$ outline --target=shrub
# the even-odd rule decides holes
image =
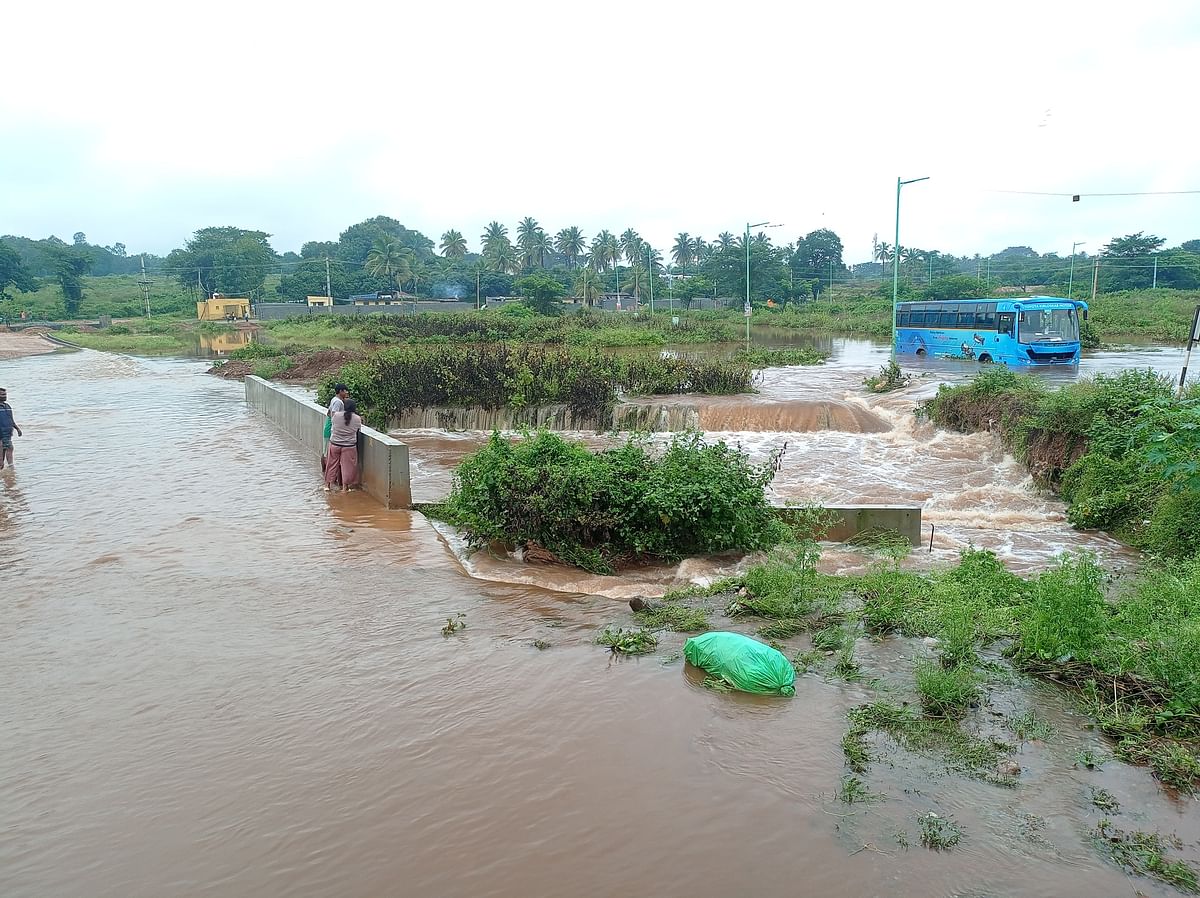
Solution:
[[[568,562],[592,571],[609,572],[615,562],[640,558],[677,559],[684,556],[769,548],[786,534],[766,501],[764,489],[772,474],[768,467],[751,465],[744,456],[724,443],[707,444],[697,434],[679,435],[661,455],[651,455],[644,441],[632,440],[616,449],[595,453],[543,430],[512,445],[494,432],[487,445],[466,459],[456,471],[451,497],[435,512],[463,529],[476,546],[494,540],[520,544],[536,542]]]

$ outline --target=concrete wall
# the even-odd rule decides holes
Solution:
[[[823,538],[835,542],[845,542],[863,532],[877,530],[893,530],[905,537],[915,546],[922,545],[922,506],[901,506],[869,505],[853,506],[833,505],[824,507],[831,514],[832,522]],[[789,519],[789,508],[781,507],[777,510],[782,518]],[[803,516],[806,511],[797,508],[797,514]]]
[[[410,508],[412,504],[408,445],[364,425],[360,464],[360,477],[363,489],[389,508]],[[326,412],[321,406],[297,397],[255,376],[247,376],[245,380],[245,394],[247,403],[290,436],[299,441],[315,459],[320,457],[323,447],[323,430]]]
[[[260,320],[279,320],[307,316],[390,314],[411,314],[415,312],[464,312],[476,310],[473,299],[469,301],[420,301],[391,305],[360,306],[341,304],[330,307],[311,307],[304,303],[257,303],[254,307],[255,317]]]

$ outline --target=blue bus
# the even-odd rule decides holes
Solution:
[[[1047,296],[1033,296],[1010,299],[965,299],[935,302],[900,302],[895,309],[895,349],[898,354],[977,360],[982,363],[999,363],[1009,365],[1074,365],[1080,360],[1079,326],[1088,317],[1086,302]]]

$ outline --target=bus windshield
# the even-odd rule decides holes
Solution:
[[[1045,309],[1043,310],[1026,310],[1020,315],[1019,330],[1019,338],[1021,343],[1048,341],[1077,342],[1079,337],[1078,324],[1074,309]]]

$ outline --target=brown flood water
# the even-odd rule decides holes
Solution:
[[[1048,689],[998,691],[996,709],[1032,706],[1057,725],[1058,737],[1021,748],[1022,782],[1013,790],[968,781],[901,754],[873,766],[866,784],[887,799],[848,808],[832,798],[844,770],[840,746],[847,709],[872,698],[869,687],[803,676],[791,701],[710,692],[675,656],[683,638],[669,635],[656,655],[621,662],[592,644],[597,627],[629,619],[619,599],[472,579],[421,515],[383,511],[363,495],[325,497],[312,462],[243,405],[240,385],[204,376],[202,364],[82,352],[5,362],[0,375],[27,435],[17,441],[18,468],[0,479],[0,896],[536,896],[549,895],[1098,896],[1176,894],[1103,861],[1086,837],[1101,815],[1087,801],[1088,786],[1104,786],[1122,801],[1121,828],[1178,832],[1193,863],[1200,833],[1196,804],[1167,797],[1145,771],[1112,762],[1092,774],[1070,766],[1075,749],[1099,743],[1059,695]],[[920,847],[913,817],[931,810],[955,815],[967,833],[959,849],[939,854]],[[887,676],[923,649],[919,643],[858,642],[866,673]],[[439,634],[446,617],[465,612],[468,630],[447,640]],[[894,463],[919,461],[897,443]],[[898,829],[906,829],[911,849],[896,844]],[[1032,833],[1025,814],[1044,821]]]

